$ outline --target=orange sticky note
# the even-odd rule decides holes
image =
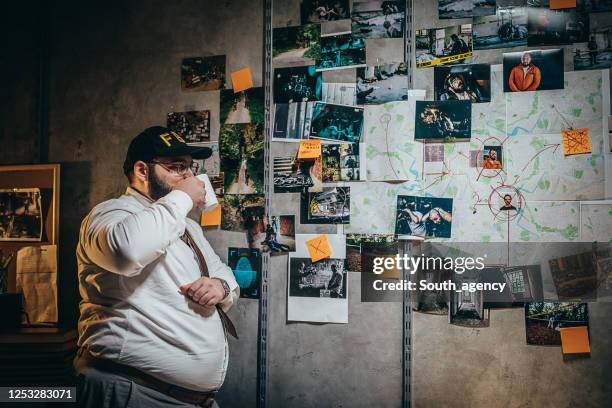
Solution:
[[[561,9],[572,8],[576,8],[577,4],[576,0],[550,0],[550,4],[549,5],[550,9]]]
[[[570,155],[592,153],[588,127],[580,129],[568,129],[562,131],[562,140],[564,155]]]
[[[231,76],[232,84],[234,93],[236,93],[253,87],[253,82],[252,75],[251,71],[249,67],[233,72],[232,71]]]
[[[300,144],[297,156],[298,159],[315,159],[321,156],[321,143],[319,139],[315,139],[311,140],[305,140],[300,142]]]
[[[204,212],[201,214],[201,218],[200,222],[201,226],[217,226],[221,224],[221,210],[223,206],[219,205],[208,212]]]
[[[588,326],[579,326],[575,327],[560,328],[562,351],[565,354],[573,354],[590,353],[590,345],[588,335]]]
[[[313,262],[316,262],[322,259],[330,257],[332,252],[326,235],[320,235],[310,240],[306,241],[307,248]]]

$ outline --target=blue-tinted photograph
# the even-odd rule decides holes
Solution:
[[[228,250],[228,264],[232,270],[236,280],[240,288],[240,298],[260,299],[260,288],[262,261],[261,253],[258,249],[240,248],[234,248],[230,247]]]
[[[363,122],[363,108],[348,106],[323,103],[315,103],[312,117],[310,133],[310,138],[317,138],[358,143],[361,137]]]
[[[321,99],[322,79],[321,73],[316,71],[315,66],[309,66],[285,68],[278,68],[274,70],[274,101],[277,103],[316,101]]]
[[[321,37],[320,41],[321,47],[321,52],[319,57],[316,61],[316,66],[317,70],[328,70],[339,69],[358,66],[364,66],[366,61],[365,46],[365,42],[363,38],[359,38],[351,34],[344,34],[340,35],[336,35]]]

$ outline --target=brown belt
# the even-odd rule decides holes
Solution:
[[[80,368],[87,366],[93,367],[101,370],[122,376],[142,386],[152,389],[185,403],[199,405],[206,408],[211,407],[214,402],[214,397],[217,391],[198,392],[164,382],[135,368],[106,359],[99,358],[92,356],[86,349],[82,348],[78,352],[76,365],[77,373]]]

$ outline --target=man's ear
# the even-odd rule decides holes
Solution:
[[[148,175],[149,169],[146,163],[142,161],[137,161],[134,165],[133,169],[134,179],[144,182],[148,180]]]

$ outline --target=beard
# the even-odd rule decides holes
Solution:
[[[156,201],[166,195],[172,191],[172,187],[168,184],[159,178],[159,177],[155,171],[155,167],[150,165],[149,166],[149,193],[152,199]]]

